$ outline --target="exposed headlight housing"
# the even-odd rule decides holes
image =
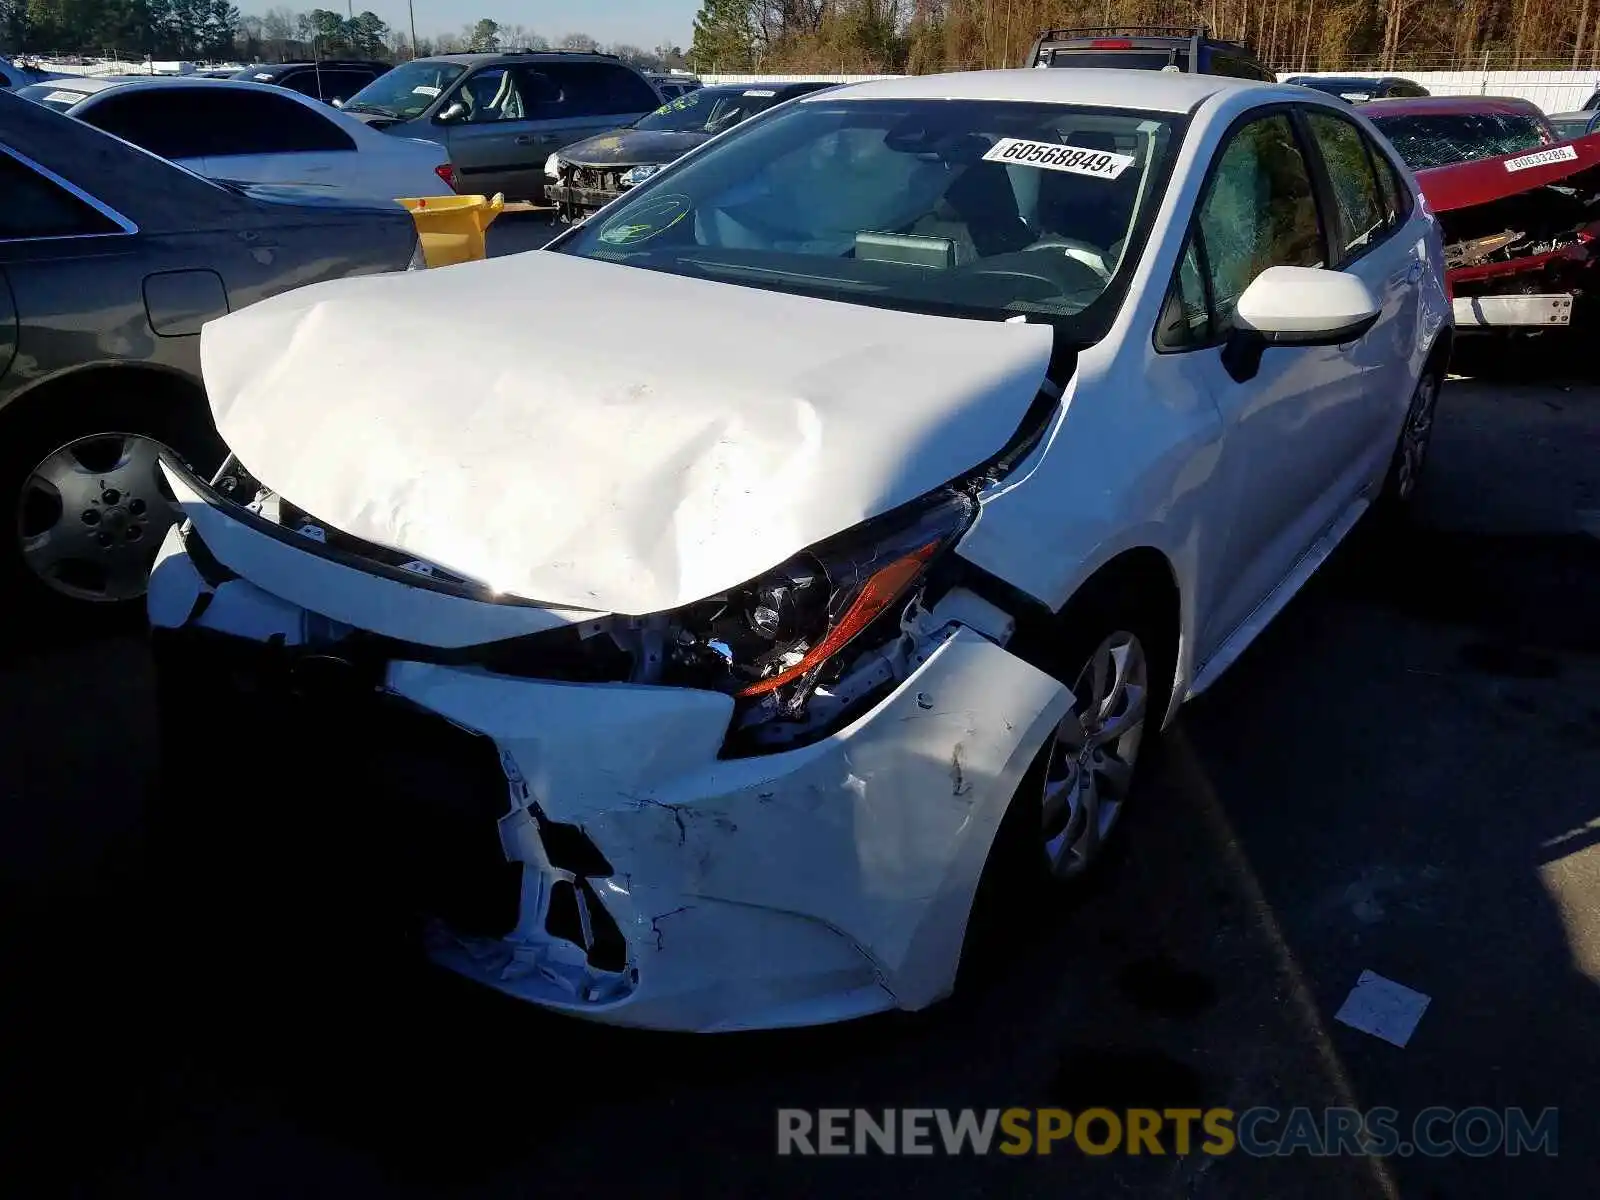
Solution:
[[[970,527],[978,509],[971,494],[951,488],[909,508],[873,520],[808,549],[747,584],[655,619],[611,618],[611,634],[622,645],[632,640],[623,627],[631,625],[642,641],[629,647],[637,664],[655,657],[660,669],[635,673],[636,680],[727,692],[738,700],[737,728],[749,729],[776,720],[801,719],[818,688],[841,678],[863,656],[900,637],[902,616],[920,593],[930,570]],[[865,636],[877,629],[882,638]]]
[[[553,181],[559,181],[561,164],[559,153],[553,153],[547,158],[544,168],[544,173],[547,178]]]
[[[623,187],[634,187],[661,171],[663,167],[659,164],[648,164],[633,167],[622,173],[620,181]]]

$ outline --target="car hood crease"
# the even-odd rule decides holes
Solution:
[[[1600,133],[1567,141],[1501,155],[1419,170],[1415,175],[1430,208],[1438,214],[1489,203],[1551,184],[1558,184],[1572,176],[1600,167]],[[1572,158],[1514,170],[1508,165],[1550,151],[1560,150],[1565,147],[1571,150]]]
[[[247,468],[266,485],[334,529],[434,564],[507,595],[565,607],[639,615],[668,610],[744,583],[810,545],[934,490],[997,453],[1017,429],[1045,377],[1052,345],[1050,327],[906,313],[717,283],[551,252],[532,253],[441,269],[334,281],[273,298],[205,326],[202,365],[219,431]]]

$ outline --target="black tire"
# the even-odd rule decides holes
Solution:
[[[1144,651],[1147,688],[1143,729],[1131,777],[1114,824],[1090,864],[1070,878],[1061,878],[1052,868],[1046,849],[1043,788],[1056,753],[1055,730],[1039,750],[1012,798],[997,833],[978,887],[962,959],[962,975],[988,968],[997,955],[1011,951],[1039,929],[1038,914],[1094,882],[1116,850],[1128,820],[1125,810],[1138,811],[1160,752],[1160,725],[1168,708],[1175,671],[1177,643],[1176,615],[1133,587],[1095,590],[1074,600],[1060,619],[1058,648],[1038,658],[1084,702],[1077,685],[1096,650],[1117,634],[1131,634]]]
[[[1380,493],[1373,507],[1380,526],[1398,531],[1408,526],[1415,496],[1425,474],[1445,371],[1443,364],[1437,354],[1424,371],[1415,388]],[[1416,437],[1416,421],[1426,419],[1426,429],[1422,436],[1421,455],[1408,458],[1410,441]],[[1431,399],[1425,398],[1431,388]]]
[[[154,388],[132,371],[125,376],[99,372],[92,383],[77,391],[56,390],[51,395],[24,399],[0,414],[0,494],[5,508],[3,536],[0,540],[0,588],[13,608],[35,618],[96,626],[117,624],[143,611],[142,595],[101,599],[61,591],[40,577],[25,558],[23,538],[51,515],[37,511],[41,503],[37,489],[24,490],[37,467],[57,451],[98,434],[124,434],[151,439],[175,452],[196,469],[206,474],[218,467],[226,451],[200,398],[187,403],[170,389]],[[168,526],[167,518],[152,516],[138,527],[138,550],[153,559]],[[92,593],[92,585],[77,590]]]

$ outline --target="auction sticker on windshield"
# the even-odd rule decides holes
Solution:
[[[1113,180],[1135,162],[1134,156],[1079,148],[1074,146],[1012,138],[1002,138],[983,156],[984,160],[1094,176]]]
[[[1513,172],[1553,163],[1576,160],[1577,156],[1575,149],[1569,144],[1507,160],[1504,168],[1509,172]]]

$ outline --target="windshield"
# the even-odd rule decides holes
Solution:
[[[1173,65],[1183,72],[1187,72],[1189,67],[1189,53],[1175,49],[1155,51],[1081,51],[1059,50],[1049,53],[1049,66],[1053,68],[1099,68],[1157,70]]]
[[[429,62],[424,60],[406,64],[389,71],[352,96],[343,106],[344,112],[363,112],[410,120],[424,113],[450,85],[464,73],[464,68],[457,64],[445,62]]]
[[[678,274],[886,307],[1002,319],[1028,314],[1068,322],[1074,336],[1094,341],[1108,328],[1162,193],[1181,131],[1180,118],[1105,109],[989,101],[804,101],[747,124],[674,166],[551,248],[563,252]]]
[[[753,86],[726,88],[702,88],[681,96],[637,121],[633,127],[641,131],[715,133],[731,127],[750,116],[775,104],[775,89]]]
[[[1379,116],[1373,122],[1390,141],[1405,163],[1414,170],[1418,170],[1534,149],[1548,143],[1542,123],[1532,115],[1500,113],[1462,113],[1458,114]]]
[[[1559,117],[1551,118],[1551,124],[1559,138],[1563,140],[1575,139],[1586,135],[1592,118],[1591,114],[1586,114],[1576,117]]]
[[[55,82],[29,85],[16,90],[14,94],[20,97],[46,106],[60,112],[66,112],[88,97],[87,93],[65,89]]]

